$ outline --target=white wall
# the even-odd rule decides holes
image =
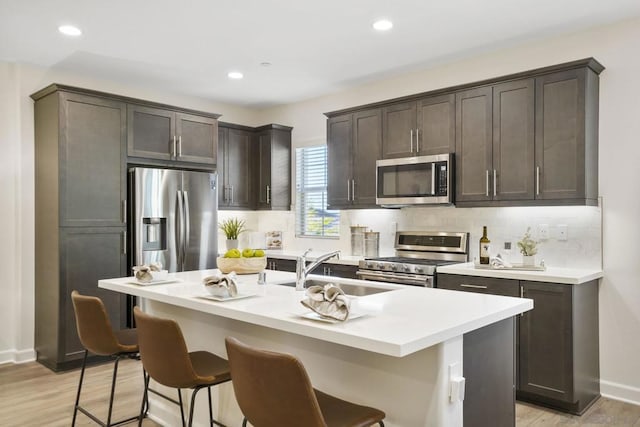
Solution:
[[[55,82],[164,103],[204,111],[223,114],[222,120],[249,125],[257,125],[255,112],[242,108],[170,93],[94,79],[90,76],[73,74],[21,64],[0,62],[0,139],[2,151],[0,158],[0,233],[3,243],[0,247],[0,317],[0,362],[25,361],[34,359],[34,185],[34,132],[33,103],[29,95]]]
[[[371,226],[386,234],[381,236],[382,245],[388,249],[390,242],[389,223],[397,222],[399,228],[442,227],[450,228],[467,227],[472,233],[472,257],[480,226],[487,222],[497,243],[519,236],[527,224],[547,223],[551,225],[566,224],[570,225],[568,242],[548,241],[542,247],[543,256],[551,263],[599,266],[599,252],[600,216],[603,223],[603,263],[605,275],[600,288],[600,333],[601,389],[603,394],[640,403],[640,288],[639,284],[640,268],[634,244],[640,241],[640,195],[634,178],[640,153],[638,138],[640,134],[640,57],[637,53],[637,45],[640,38],[640,20],[636,19],[578,33],[484,54],[445,65],[372,83],[350,90],[294,104],[262,111],[258,121],[271,121],[293,126],[294,147],[325,140],[325,121],[322,113],[419,92],[471,82],[493,77],[593,56],[607,68],[600,76],[600,115],[599,162],[600,194],[603,199],[602,208],[574,208],[458,209],[452,210],[404,209],[400,212],[343,212],[341,239],[332,245],[348,251],[348,225],[358,223]],[[285,247],[296,248],[313,246],[318,249],[327,249],[327,241],[293,238],[292,215],[272,215],[260,215],[259,228],[288,230],[284,239]]]

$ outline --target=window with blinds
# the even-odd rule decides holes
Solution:
[[[323,145],[296,149],[296,235],[304,237],[339,237],[339,212],[334,210],[327,210],[327,147]]]

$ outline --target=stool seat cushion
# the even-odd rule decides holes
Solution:
[[[385,413],[377,409],[352,403],[335,397],[314,389],[315,394],[321,409],[322,415],[328,427],[365,427],[377,423],[385,418]]]
[[[198,377],[196,385],[201,385],[218,383],[230,380],[231,379],[228,362],[212,353],[204,351],[189,352],[189,356],[194,370]]]

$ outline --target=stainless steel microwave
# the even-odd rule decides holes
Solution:
[[[454,154],[442,154],[416,157],[377,160],[376,165],[376,175],[377,179],[376,194],[376,203],[381,206],[394,207],[410,205],[453,204],[453,164]]]

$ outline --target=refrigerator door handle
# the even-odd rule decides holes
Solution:
[[[183,262],[183,246],[184,248],[183,239],[184,222],[183,215],[184,208],[183,205],[183,199],[180,190],[177,190],[176,193],[177,200],[176,219],[176,252],[178,271],[181,271]]]
[[[187,248],[189,247],[190,225],[190,221],[189,200],[187,191],[182,191],[184,200],[183,205],[183,217],[184,229],[182,253],[183,253],[183,261],[182,270],[184,270],[186,263],[186,258]]]

